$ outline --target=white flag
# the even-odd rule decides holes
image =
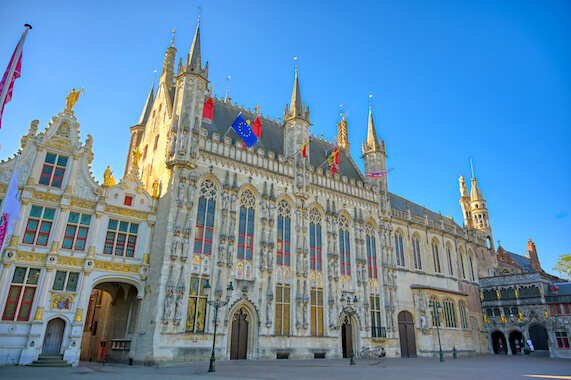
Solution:
[[[18,193],[18,187],[16,163],[12,175],[12,177],[7,189],[6,195],[3,201],[3,206],[2,210],[4,214],[1,220],[0,227],[0,246],[3,245],[5,237],[12,233],[14,225],[20,218],[20,207]]]

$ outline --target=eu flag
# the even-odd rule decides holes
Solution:
[[[250,126],[243,117],[239,114],[231,126],[235,131],[242,139],[246,144],[249,148],[257,142],[258,138],[254,133]]]

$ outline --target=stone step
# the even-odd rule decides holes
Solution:
[[[71,367],[72,365],[63,359],[63,354],[55,355],[46,355],[40,354],[37,361],[36,359],[33,363],[28,364],[28,366],[37,367]]]
[[[529,354],[530,356],[541,357],[549,357],[550,355],[550,354],[549,350],[535,350]]]
[[[72,367],[72,364],[71,364],[66,361],[62,361],[58,363],[43,363],[36,361],[34,361],[34,362],[27,365],[27,366],[36,367]]]

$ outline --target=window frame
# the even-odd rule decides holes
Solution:
[[[128,258],[134,258],[136,253],[136,246],[139,234],[140,223],[110,218],[108,222],[108,226],[105,235],[103,254],[104,254]],[[124,232],[119,229],[123,223],[127,223],[127,228]],[[116,222],[117,224],[115,229],[111,230],[110,227],[112,221]],[[124,237],[119,244],[119,235],[123,235]],[[117,254],[117,250],[120,245],[121,247],[121,253]],[[136,232],[131,232],[134,225],[136,226]],[[110,234],[113,234],[113,239],[109,238]],[[134,242],[130,239],[134,237]],[[111,252],[106,252],[109,248]]]
[[[68,220],[64,231],[64,235],[62,241],[62,249],[76,250],[81,251],[85,251],[87,244],[92,215],[78,212],[70,212],[68,216]],[[71,221],[72,214],[77,214],[79,219],[75,223]],[[83,223],[84,216],[89,217],[89,221],[88,224]],[[78,248],[77,246],[80,241],[84,243],[83,248]],[[80,231],[85,231],[85,236],[83,237],[80,236]],[[70,228],[73,228],[73,234],[68,234]],[[71,241],[71,246],[67,246],[67,241]]]
[[[193,250],[193,253],[200,254],[211,255],[212,251],[213,239],[214,233],[213,233],[216,208],[216,200],[202,196],[199,199],[196,219]],[[203,207],[204,211],[200,211]]]
[[[290,336],[291,310],[291,287],[286,284],[276,284],[275,319],[275,335],[280,336]]]
[[[6,299],[4,309],[2,316],[2,321],[16,321],[20,322],[25,321],[29,321],[32,314],[33,305],[42,273],[41,268],[27,267],[20,267],[16,266],[13,273]],[[16,276],[18,269],[25,269],[24,274],[22,278],[22,282],[16,282]],[[6,313],[9,311],[8,306],[11,305],[15,305],[12,317],[7,317]],[[26,296],[30,293],[27,292],[31,290],[31,300],[25,301]],[[13,289],[17,289],[17,293],[16,297],[13,297]],[[30,305],[27,309],[23,306]],[[31,276],[32,270],[33,272],[32,277]],[[23,316],[22,313],[26,313]]]
[[[57,209],[41,206],[32,205],[27,221],[23,236],[22,243],[26,244],[42,246],[47,246],[49,242],[52,228],[56,220],[56,213]],[[41,209],[39,217],[33,215],[33,210]],[[51,219],[45,215],[46,211],[47,210],[53,211],[53,214],[51,215]],[[30,222],[35,222],[37,223],[34,229],[30,229]],[[45,237],[45,244],[39,243],[41,237]],[[26,241],[30,235],[31,233],[33,237],[31,241]],[[44,226],[48,226],[47,232],[43,230]]]
[[[67,164],[70,157],[54,153],[47,152],[44,158],[44,163],[40,172],[40,176],[38,184],[51,187],[62,188],[64,176],[67,168]],[[53,162],[48,162],[48,159],[53,156],[54,158]],[[60,165],[60,159],[65,159],[65,163]],[[61,175],[55,175],[58,174],[58,170],[61,171]],[[49,173],[46,173],[46,169],[49,169]],[[53,183],[59,180],[59,183],[55,184]]]
[[[310,290],[310,336],[324,336],[323,297],[323,289],[316,287],[312,287]]]
[[[277,219],[277,236],[276,259],[276,264],[279,265],[290,266],[291,260],[291,217],[278,214]]]
[[[403,236],[402,232],[397,230],[395,233],[395,249],[397,264],[397,266],[406,267],[406,264],[404,255]]]
[[[190,333],[206,333],[207,317],[207,310],[208,292],[204,288],[204,284],[209,278],[198,276],[192,276],[190,279],[186,322],[185,327],[185,332]],[[193,282],[197,282],[196,286],[193,286]]]

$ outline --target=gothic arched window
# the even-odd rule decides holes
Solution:
[[[290,266],[290,253],[291,219],[291,209],[289,205],[285,200],[281,200],[278,204],[277,211],[278,215],[277,222],[277,242],[276,263],[279,265],[283,265]]]
[[[454,275],[453,272],[452,258],[451,247],[449,243],[448,245],[447,243],[446,248],[449,264],[449,272],[452,277]]]
[[[309,232],[310,242],[310,269],[320,271],[322,270],[322,253],[321,224],[321,215],[317,209],[313,208],[310,213],[310,228]]]
[[[422,263],[420,251],[420,246],[419,242],[420,240],[418,235],[414,234],[411,241],[412,245],[413,254],[414,262],[415,269],[422,269]]]
[[[256,200],[251,190],[245,190],[242,194],[240,200],[239,229],[237,258],[243,260],[252,260],[253,256],[254,229],[255,217],[255,208]]]
[[[404,254],[403,245],[403,239],[402,234],[400,231],[396,231],[395,236],[395,241],[396,261],[398,266],[405,266]]]
[[[194,254],[205,254],[210,255],[212,246],[213,230],[215,215],[216,200],[217,190],[212,180],[208,179],[201,184],[199,191],[199,195],[198,208],[195,231]]]
[[[455,310],[454,303],[453,301],[449,299],[445,299],[443,303],[443,310],[446,327],[457,327],[457,322]]]
[[[375,228],[372,222],[367,222],[365,229],[366,233],[366,245],[368,265],[368,272],[369,278],[373,278],[375,279],[378,277],[377,264],[376,246],[375,233]]]
[[[464,248],[462,247],[460,247],[459,258],[460,256],[460,264],[462,276],[462,279],[464,279],[466,278],[465,274],[464,261]]]
[[[351,275],[350,252],[349,227],[349,223],[344,214],[339,219],[339,243],[340,269],[342,275]]]
[[[462,328],[464,329],[468,329],[468,323],[466,313],[466,306],[464,302],[460,300],[459,305],[459,311],[461,322]]]
[[[441,273],[440,261],[438,247],[438,240],[435,238],[433,238],[432,243],[432,249],[434,264],[434,269],[436,273]]]

